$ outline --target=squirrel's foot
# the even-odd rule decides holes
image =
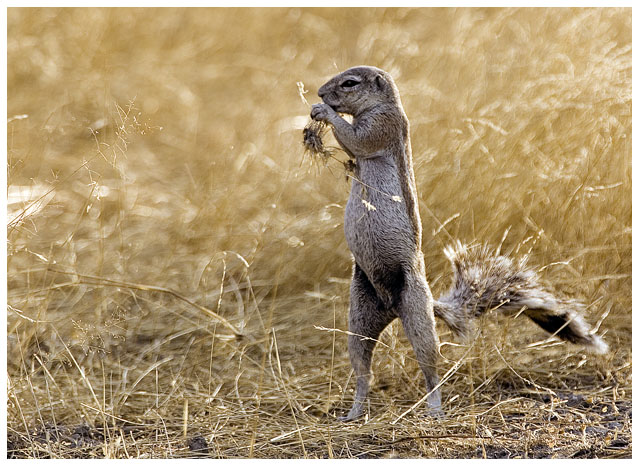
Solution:
[[[447,416],[446,415],[444,411],[441,407],[433,408],[435,407],[429,407],[424,411],[423,416],[426,417],[439,419],[443,419]]]
[[[337,420],[341,422],[349,422],[354,420],[359,417],[352,417],[348,414],[346,415],[337,417]]]
[[[441,394],[439,389],[434,389],[429,395],[427,399],[426,409],[423,415],[433,418],[443,418],[445,415],[441,405]]]
[[[352,421],[361,417],[364,413],[364,405],[361,403],[355,402],[347,415],[343,416],[337,417],[338,420],[342,422],[347,422]]]

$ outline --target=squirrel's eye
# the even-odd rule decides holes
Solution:
[[[346,88],[354,87],[355,86],[359,84],[359,82],[354,80],[349,79],[349,80],[344,81],[341,85],[341,87]]]

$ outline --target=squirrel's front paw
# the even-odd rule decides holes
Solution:
[[[331,114],[335,113],[332,108],[328,105],[323,103],[319,103],[317,104],[313,104],[311,109],[311,113],[310,115],[313,120],[328,122]]]

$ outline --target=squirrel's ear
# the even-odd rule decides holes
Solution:
[[[377,87],[381,90],[385,90],[387,85],[386,81],[382,75],[377,73],[374,80]]]

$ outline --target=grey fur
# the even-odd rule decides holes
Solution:
[[[363,66],[352,68],[334,77],[321,87],[318,93],[324,103],[312,105],[311,119],[330,124],[338,143],[355,163],[354,178],[345,212],[344,234],[355,261],[350,296],[349,328],[351,333],[348,338],[350,359],[356,376],[356,392],[353,406],[344,420],[351,420],[362,415],[369,387],[371,359],[376,340],[387,325],[397,317],[401,319],[405,332],[415,351],[429,391],[427,405],[439,412],[441,403],[436,366],[438,343],[434,315],[440,317],[459,335],[467,334],[469,318],[501,304],[506,311],[525,308],[524,312],[544,328],[556,330],[560,321],[564,326],[557,335],[571,341],[596,347],[606,344],[588,333],[586,325],[576,313],[539,287],[534,274],[521,264],[514,265],[508,258],[484,254],[473,256],[461,244],[449,251],[455,274],[453,287],[444,297],[434,302],[425,277],[425,268],[421,244],[422,232],[412,160],[408,120],[403,109],[397,87],[389,73],[374,67]],[[352,115],[354,121],[350,125],[338,112]]]
[[[600,337],[590,332],[589,327],[579,313],[584,308],[582,304],[574,300],[560,299],[548,292],[539,282],[536,272],[527,266],[527,257],[523,257],[517,262],[493,252],[486,246],[469,247],[458,242],[444,250],[452,265],[454,276],[450,289],[434,303],[435,314],[443,319],[458,336],[465,337],[468,333],[468,327],[472,318],[491,310],[497,309],[501,312],[510,313],[522,312],[545,330],[567,341],[584,346],[594,353],[603,354],[608,351],[608,346]]]

